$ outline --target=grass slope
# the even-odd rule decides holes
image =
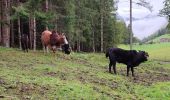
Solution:
[[[165,38],[169,38],[170,40],[170,34],[166,34],[162,35],[158,37],[156,37],[156,38],[149,41],[150,43],[152,41],[154,43],[159,43],[160,41],[160,39]]]
[[[154,54],[154,52],[160,52],[159,49],[153,49],[155,48],[160,48],[154,45],[152,49],[149,48],[152,46],[142,47],[147,49],[151,55],[151,59],[147,62],[142,64],[135,69],[136,78],[130,77],[126,77],[126,66],[119,64],[117,65],[118,75],[108,73],[108,59],[106,59],[104,54],[90,53],[73,53],[70,55],[65,55],[59,52],[55,55],[51,54],[45,54],[41,51],[25,53],[17,49],[13,49],[5,48],[0,47],[0,99],[4,99],[7,100],[12,99],[17,100],[21,99],[22,100],[26,99],[37,100],[58,99],[65,100],[72,99],[81,100],[79,99],[92,100],[97,99],[101,100],[122,99],[122,100],[129,99],[143,99],[147,100],[153,99],[168,100],[170,97],[170,57],[165,53],[170,51],[169,49],[165,49],[165,51],[160,54],[162,56],[155,60],[153,59],[159,56]],[[165,54],[167,57],[165,60]],[[160,46],[165,45],[164,43]]]

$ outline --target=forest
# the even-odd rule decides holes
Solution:
[[[117,3],[112,0],[1,0],[0,3],[0,45],[6,47],[21,48],[21,34],[28,34],[30,39],[29,45],[32,50],[42,49],[41,39],[40,38],[43,31],[47,29],[53,31],[51,30],[55,30],[60,33],[65,33],[67,37],[72,48],[77,51],[98,52],[103,52],[106,48],[114,46],[119,43],[129,43],[129,32],[124,22],[116,20],[116,16],[115,12],[117,8],[113,4]]]

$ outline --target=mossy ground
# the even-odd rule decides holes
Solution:
[[[65,55],[59,51],[54,55],[53,53],[45,54],[41,51],[29,51],[29,53],[25,53],[17,49],[13,49],[0,47],[0,99],[9,100],[9,99],[16,100],[20,99],[23,100],[27,99],[34,100],[44,100],[53,99],[65,100],[72,99],[81,100],[79,99],[92,100],[97,99],[101,100],[122,99],[122,100],[129,99],[140,99],[151,100],[149,99],[168,100],[170,97],[170,44],[154,44],[149,46],[145,45],[133,47],[136,49],[145,50],[150,53],[150,59],[146,62],[135,68],[135,78],[126,76],[126,66],[121,64],[117,64],[117,70],[118,74],[116,75],[108,73],[108,59],[105,58],[105,54],[97,53],[71,53],[71,55]],[[121,48],[127,48],[125,45]]]

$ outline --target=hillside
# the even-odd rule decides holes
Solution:
[[[135,78],[126,76],[126,67],[118,63],[117,68],[118,75],[108,73],[108,59],[106,59],[104,54],[96,53],[73,53],[70,55],[64,55],[63,53],[59,52],[55,55],[51,53],[49,54],[45,54],[41,51],[25,53],[17,49],[12,49],[0,47],[0,99],[12,99],[16,100],[19,99],[23,100],[27,99],[36,100],[59,99],[63,100],[74,99],[78,100],[82,99],[89,100],[99,99],[103,100],[120,99],[124,100],[127,99],[156,99],[167,100],[170,96],[170,56],[166,53],[170,51],[170,44],[157,44],[160,46],[154,45],[144,46],[140,47],[134,47],[140,49],[145,49],[149,52],[150,56],[149,61],[140,65],[139,67],[135,68]],[[154,49],[157,48],[161,48],[161,45],[163,49]],[[161,52],[160,55],[156,53]],[[121,48],[127,48],[126,46]],[[164,48],[166,45],[166,49]]]
[[[152,42],[155,43],[166,42],[170,42],[170,34],[166,34],[162,35],[153,39],[148,41],[148,43]]]

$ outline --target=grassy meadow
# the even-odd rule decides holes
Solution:
[[[72,99],[79,100],[115,100],[113,99],[123,100],[169,100],[170,96],[170,43],[163,43],[161,44],[134,45],[134,49],[139,50],[144,50],[148,52],[150,56],[148,61],[135,68],[135,78],[126,76],[126,69],[125,65],[117,64],[117,75],[112,74],[108,73],[108,59],[105,58],[105,54],[99,53],[71,53],[71,55],[65,55],[59,51],[57,54],[48,53],[50,54],[45,54],[41,51],[29,51],[29,53],[25,53],[18,49],[4,48],[0,46],[0,99],[9,100],[26,100],[24,99],[33,100],[68,100]],[[128,46],[120,45],[121,48],[128,49]]]

